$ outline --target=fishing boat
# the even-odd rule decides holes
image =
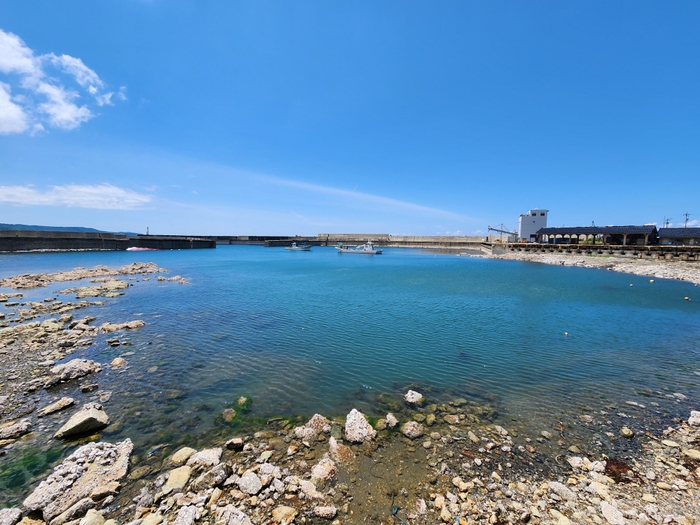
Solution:
[[[298,245],[297,244],[296,242],[291,242],[293,243],[289,246],[284,248],[287,250],[296,251],[310,251],[311,247],[309,244],[305,243],[305,242]]]
[[[140,247],[130,247],[125,250],[127,251],[160,251],[156,248]]]
[[[372,255],[378,254],[382,254],[382,249],[376,248],[371,241],[369,241],[363,245],[349,246],[345,246],[340,242],[336,247],[339,253],[350,253]]]

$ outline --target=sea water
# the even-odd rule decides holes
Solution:
[[[121,298],[104,299],[106,304],[72,312],[76,318],[94,314],[97,323],[144,320],[144,329],[99,337],[92,346],[68,356],[95,359],[106,366],[93,380],[113,396],[104,406],[113,423],[101,437],[112,442],[129,437],[135,444],[135,453],[143,460],[165,445],[171,454],[178,445],[205,446],[273,417],[342,416],[355,407],[373,417],[383,416],[382,396],[401,396],[409,387],[424,392],[436,401],[456,396],[489,406],[493,423],[516,422],[525,429],[551,428],[553,422],[574,418],[583,410],[609,409],[634,414],[634,403],[657,406],[670,419],[700,405],[700,289],[691,284],[590,269],[475,258],[419,250],[387,249],[379,256],[340,254],[333,248],[315,247],[308,253],[256,246],[221,246],[216,249],[150,252],[86,252],[0,255],[0,277],[105,265],[114,267],[138,261],[152,261],[191,282],[185,285],[137,276]],[[0,463],[0,505],[20,501],[54,464],[76,447],[49,438],[68,416],[60,413],[47,421],[48,434],[17,445]],[[24,300],[69,299],[55,293],[76,284],[58,283],[46,288],[23,290]],[[41,395],[40,407],[56,396],[68,395],[86,401],[77,384],[68,384]],[[106,364],[119,355],[129,361],[126,370],[112,369]],[[221,415],[226,407],[238,410],[236,421],[226,424]],[[242,395],[252,400],[248,410],[241,410],[235,402]],[[131,346],[110,347],[105,340],[116,336]]]

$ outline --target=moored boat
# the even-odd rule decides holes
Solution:
[[[310,251],[311,247],[311,246],[304,242],[299,245],[298,246],[296,242],[291,242],[293,243],[289,246],[284,248],[287,250],[296,251]]]
[[[372,241],[368,241],[368,242],[362,245],[350,246],[345,246],[340,242],[336,247],[339,253],[350,253],[372,255],[378,254],[382,254],[382,249],[377,248],[373,245]]]

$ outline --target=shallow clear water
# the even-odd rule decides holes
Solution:
[[[339,255],[334,249],[317,247],[306,253],[253,246],[221,246],[214,250],[137,253],[118,252],[0,255],[0,277],[22,273],[55,271],[103,264],[114,267],[136,261],[152,261],[192,281],[190,285],[139,280],[122,297],[107,300],[108,304],[74,312],[75,316],[96,315],[98,322],[143,319],[147,327],[119,336],[133,346],[109,348],[103,339],[70,357],[87,357],[105,363],[128,352],[129,369],[120,373],[106,368],[97,378],[101,389],[115,393],[105,409],[117,424],[103,434],[111,442],[130,436],[141,454],[159,443],[203,443],[232,432],[219,415],[241,395],[252,397],[252,408],[243,419],[314,414],[343,415],[353,407],[381,416],[375,394],[399,394],[410,385],[438,395],[442,390],[471,400],[487,402],[497,410],[496,420],[519,420],[534,428],[571,410],[572,405],[596,407],[630,401],[665,400],[665,394],[680,392],[697,401],[700,378],[700,288],[687,283],[645,278],[597,270],[460,257],[415,250],[389,249],[379,256]],[[22,290],[26,300],[40,299],[74,284],[64,283],[41,289]],[[68,385],[50,395],[80,395],[76,385]],[[46,465],[57,458],[50,455],[61,443],[45,445]],[[66,417],[59,415],[47,423],[54,431]],[[0,479],[3,467],[18,459],[0,458]],[[34,483],[26,476],[21,484]]]

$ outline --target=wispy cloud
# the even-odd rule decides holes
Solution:
[[[8,83],[0,82],[0,134],[12,134],[42,131],[45,125],[66,130],[74,129],[95,116],[90,106],[90,98],[96,106],[113,105],[113,98],[126,99],[124,86],[116,92],[105,90],[104,83],[95,72],[84,64],[81,59],[63,54],[59,56],[53,53],[37,55],[15,34],[0,30],[0,73],[4,74]],[[88,102],[82,103],[81,92],[89,97]],[[76,89],[69,88],[71,82]]]
[[[0,203],[30,206],[58,206],[110,210],[131,210],[143,207],[152,200],[151,196],[142,194],[105,183],[97,185],[80,185],[74,184],[59,186],[54,186],[44,191],[40,191],[30,186],[0,186]]]
[[[378,195],[299,181],[295,180],[259,174],[249,174],[249,178],[274,185],[298,189],[310,192],[336,196],[352,200],[375,204],[386,207],[425,214],[461,220],[466,220],[470,218],[461,214],[449,211],[391,198]]]

